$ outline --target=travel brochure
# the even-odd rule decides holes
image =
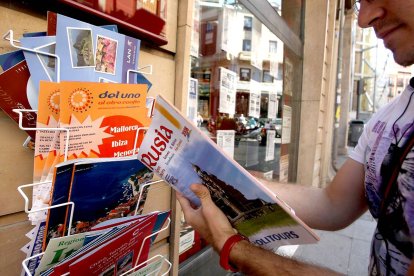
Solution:
[[[58,14],[57,16],[56,49],[56,54],[60,57],[61,63],[61,80],[94,81],[99,82],[99,78],[103,78],[118,83],[126,83],[128,76],[128,70],[137,70],[140,46],[140,40],[127,36],[84,22]]]
[[[251,242],[259,246],[272,250],[283,245],[312,243],[318,241],[318,236],[296,216],[290,207],[270,191],[236,162],[232,159],[217,145],[173,106],[159,95],[156,100],[155,110],[151,125],[145,136],[138,154],[138,159],[160,177],[185,196],[196,206],[200,205],[199,199],[192,193],[189,187],[192,183],[199,183],[204,185],[208,188],[215,203],[221,209],[238,232],[248,237]]]

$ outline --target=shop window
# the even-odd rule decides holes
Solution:
[[[251,79],[251,69],[247,68],[240,68],[240,81],[250,81]]]
[[[269,42],[269,53],[272,54],[276,54],[277,52],[277,41],[271,40]]]
[[[251,40],[249,39],[244,39],[243,42],[242,49],[243,51],[247,51],[250,52],[251,50]]]
[[[244,19],[244,30],[247,31],[251,31],[252,29],[252,19],[253,21],[252,17],[248,16],[245,16]]]

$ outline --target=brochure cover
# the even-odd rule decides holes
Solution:
[[[101,235],[92,241],[84,245],[79,249],[63,259],[57,264],[51,268],[40,274],[43,275],[61,275],[65,273],[69,272],[69,268],[71,264],[86,254],[112,240],[118,236],[132,228],[138,227],[148,219],[152,219],[154,215],[150,216],[143,216],[130,221],[120,225],[115,226],[105,233]]]
[[[45,221],[37,223],[34,229],[30,232],[33,235],[29,238],[31,238],[31,243],[30,241],[29,246],[26,250],[27,258],[34,256],[41,253],[42,251],[42,244],[45,226]],[[32,259],[26,263],[31,275],[34,275],[35,270],[36,270],[39,265],[40,261],[40,257],[37,257]],[[28,275],[23,269],[22,271],[22,275]]]
[[[110,240],[104,244],[89,252],[71,264],[69,270],[71,275],[120,275],[135,266],[135,264],[147,260],[150,246],[150,239],[145,240],[145,238],[151,234],[156,220],[156,214],[151,214],[148,219],[140,223],[137,223],[132,227]]]
[[[107,232],[101,235],[95,239],[91,242],[83,246],[71,254],[70,254],[60,261],[55,265],[47,270],[41,273],[41,275],[62,275],[69,272],[69,265],[85,254],[90,251],[116,236],[117,234],[121,233],[123,229],[128,227],[121,226],[119,227],[115,227],[111,229]]]
[[[54,238],[50,240],[38,267],[36,270],[35,276],[40,275],[40,273],[48,269],[61,260],[66,256],[68,256],[83,246],[86,234],[89,233],[81,233],[74,235],[66,236],[58,238]]]
[[[140,47],[140,40],[130,37],[68,17],[57,14],[56,53],[61,59],[61,80],[98,81],[102,78],[119,83],[126,83],[127,79],[127,73],[129,69],[136,70],[138,67],[138,59]]]
[[[147,115],[148,111],[146,107],[147,85],[141,84],[102,83],[84,82],[61,82],[60,85],[60,126],[70,130],[69,141],[68,159],[97,157],[121,157],[135,155],[142,139],[141,134],[135,146],[138,128],[148,127],[151,119]],[[60,139],[61,157],[63,157],[63,150],[66,143],[66,133],[62,132]]]
[[[134,157],[127,158],[114,158],[110,159],[104,158],[87,160],[80,162],[74,164],[71,186],[69,192],[68,200],[75,204],[73,215],[71,234],[88,231],[94,226],[99,223],[109,219],[134,215],[138,204],[139,194],[134,194],[134,190],[139,190],[140,185],[150,182],[153,177],[153,173],[138,160]],[[70,207],[68,207],[65,226],[69,224]]]
[[[34,86],[35,91],[39,93],[39,86],[41,80],[48,81],[57,81],[56,76],[56,59],[52,57],[45,54],[35,53],[28,51],[23,51],[31,75],[31,79]],[[56,37],[52,36],[43,36],[39,37],[22,37],[20,41],[22,46],[28,48],[41,52],[52,54],[55,54]]]
[[[36,127],[39,128],[57,128],[58,126],[60,110],[60,92],[58,84],[51,82],[42,82],[40,86],[38,107]],[[49,153],[54,150],[51,146],[57,131],[49,130],[38,130],[36,133],[34,163],[34,169],[33,182],[40,182],[42,174]]]
[[[50,196],[50,206],[54,206],[68,202],[69,192],[73,173],[74,163],[83,161],[79,159],[74,159],[68,161],[57,164],[54,168],[54,174]],[[63,235],[67,234],[64,230],[65,219],[68,206],[65,205],[60,207],[49,209],[47,214],[46,225],[45,237],[43,245],[43,249],[45,249],[50,239],[58,237],[62,237]]]
[[[175,108],[159,95],[156,101],[154,117],[145,137],[138,154],[138,159],[150,169],[189,199],[195,206],[201,203],[188,187],[193,183],[201,183],[208,188],[216,205],[224,212],[234,227],[242,234],[246,235],[253,244],[269,249],[274,249],[282,245],[312,243],[318,240],[317,235],[297,217],[289,206],[288,206],[236,162],[228,157],[215,143],[190,122]]]
[[[18,124],[19,119],[19,115],[11,110],[15,109],[33,109],[30,103],[34,103],[34,98],[37,96],[29,80],[30,75],[26,61],[23,60],[0,74],[0,108],[12,119]],[[22,123],[24,127],[33,128],[36,126],[36,114],[31,112],[24,112],[22,117],[23,117]],[[26,131],[34,141],[35,138],[35,131],[29,130],[31,131]]]
[[[0,73],[9,69],[18,63],[24,60],[24,58],[23,51],[19,50],[10,52],[0,54]]]

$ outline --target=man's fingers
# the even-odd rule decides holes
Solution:
[[[189,187],[200,200],[201,201],[201,205],[205,206],[205,205],[213,203],[211,198],[209,190],[203,185],[199,184],[193,184]]]

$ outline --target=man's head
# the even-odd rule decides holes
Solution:
[[[397,63],[404,66],[408,66],[414,64],[414,0],[361,0],[359,4],[358,25],[363,28],[373,27],[378,38],[382,39],[384,41],[384,45],[393,52],[394,58]]]

